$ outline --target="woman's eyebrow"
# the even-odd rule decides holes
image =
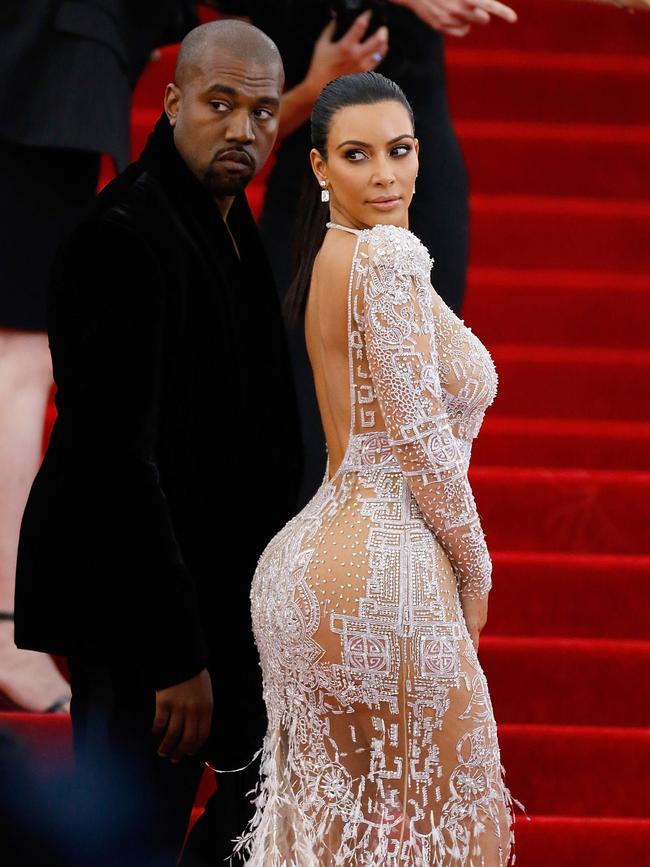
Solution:
[[[347,145],[355,145],[368,148],[373,146],[368,143],[357,140],[346,140],[338,145],[335,149],[339,149]],[[405,138],[409,138],[415,141],[415,136],[411,134],[402,134],[390,140],[387,144],[391,145]]]

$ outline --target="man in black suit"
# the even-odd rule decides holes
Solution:
[[[16,586],[16,641],[19,646],[67,656],[72,677],[72,716],[90,837],[81,847],[79,864],[161,867],[175,863],[205,759],[222,771],[209,813],[190,838],[184,865],[214,864],[226,857],[252,811],[245,794],[258,775],[253,757],[267,728],[260,669],[250,621],[250,583],[262,548],[294,512],[302,460],[297,409],[278,298],[244,190],[271,152],[277,133],[284,70],[275,44],[255,27],[230,20],[195,28],[182,43],[174,84],[167,85],[165,109],[141,157],[101,193],[91,215],[82,222],[58,255],[50,296],[49,335],[57,391],[58,416],[46,456],[33,485],[22,522]]]

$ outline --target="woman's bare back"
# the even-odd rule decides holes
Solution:
[[[328,231],[315,261],[305,312],[305,339],[314,379],[315,389],[330,461],[331,475],[335,473],[345,454],[350,426],[350,383],[347,338],[348,328],[348,288],[351,264],[357,239],[348,233]]]

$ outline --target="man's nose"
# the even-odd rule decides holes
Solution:
[[[254,140],[254,133],[250,115],[246,110],[236,111],[231,113],[226,133],[227,140],[242,142],[250,142]]]

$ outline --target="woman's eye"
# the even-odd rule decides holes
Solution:
[[[362,151],[358,150],[351,150],[346,153],[346,158],[352,161],[359,161],[365,157],[365,155]]]
[[[410,145],[403,144],[395,147],[392,152],[395,155],[399,156],[403,156],[412,150]]]

